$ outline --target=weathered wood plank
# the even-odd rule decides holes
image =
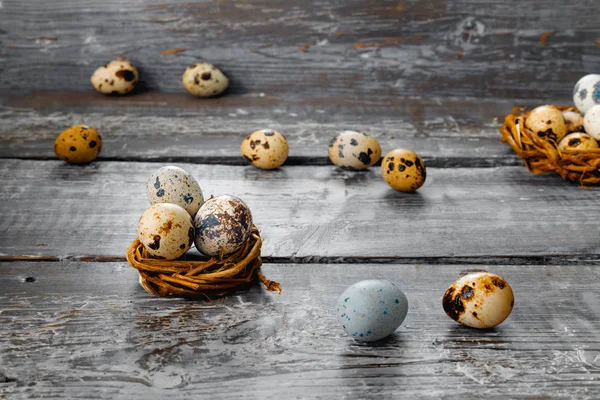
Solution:
[[[258,288],[212,303],[153,298],[137,285],[136,271],[122,263],[0,263],[0,374],[8,381],[0,383],[0,394],[8,398],[55,397],[143,399],[149,397],[274,398],[350,397],[355,398],[532,398],[575,399],[596,397],[600,389],[600,342],[597,282],[600,278],[599,267],[538,266],[372,265],[264,265],[265,275],[282,283],[283,293],[278,296]],[[409,299],[409,313],[402,327],[389,339],[373,345],[358,344],[345,336],[334,317],[335,301],[346,286],[365,278],[390,279],[398,283]],[[515,292],[515,308],[511,316],[498,328],[483,331],[464,328],[445,316],[440,299],[447,286],[469,268],[486,269],[505,276]]]
[[[140,68],[144,88],[182,93],[180,78],[185,66],[198,60],[207,60],[218,64],[232,79],[231,93],[283,93],[291,97],[326,97],[332,94],[376,93],[389,97],[430,93],[436,95],[523,98],[534,97],[568,97],[574,84],[582,74],[593,72],[600,61],[596,15],[600,12],[599,2],[583,0],[565,4],[560,0],[525,2],[516,0],[400,1],[310,1],[294,0],[274,2],[267,0],[228,2],[171,0],[126,2],[118,1],[69,0],[56,4],[43,1],[3,0],[0,30],[0,88],[60,90],[90,90],[89,78],[94,69],[122,53]],[[163,55],[164,50],[186,48],[176,55]]]
[[[178,164],[192,173],[198,180],[206,196],[225,194],[239,196],[248,203],[265,240],[263,254],[269,257],[281,257],[298,261],[332,260],[349,258],[398,258],[516,256],[537,256],[596,257],[600,252],[596,220],[589,217],[597,205],[597,187],[584,190],[555,176],[533,176],[522,167],[442,169],[429,168],[426,185],[415,194],[401,194],[390,189],[381,179],[379,167],[357,173],[332,167],[287,167],[273,171],[263,171],[250,167]],[[3,178],[0,194],[0,256],[41,256],[66,257],[101,256],[122,257],[128,245],[135,237],[138,218],[148,206],[145,191],[146,180],[161,163],[99,162],[84,167],[72,166],[56,161],[0,160],[0,174]]]

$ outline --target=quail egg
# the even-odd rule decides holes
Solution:
[[[289,149],[287,140],[280,132],[270,129],[263,129],[254,132],[243,140],[240,148],[243,157],[255,167],[268,170],[280,167],[287,159]]]
[[[585,114],[590,108],[596,104],[600,104],[600,75],[596,74],[590,74],[581,78],[574,87],[573,94],[573,100],[576,107],[582,114]]]
[[[543,105],[532,110],[526,118],[525,123],[525,127],[530,130],[536,135],[541,138],[548,141],[553,141],[557,143],[567,134],[567,127],[562,112],[556,107],[549,105]]]
[[[91,82],[94,88],[99,92],[104,94],[121,95],[131,92],[134,88],[138,80],[139,76],[138,70],[128,61],[115,60],[108,63],[107,65],[97,68],[91,77]]]
[[[597,140],[600,140],[600,103],[599,105],[595,105],[590,108],[585,114],[584,119],[584,124],[585,132]]]
[[[191,94],[198,97],[209,97],[218,95],[226,90],[229,84],[228,78],[217,68],[213,65],[208,63],[197,63],[189,66],[185,71],[182,77],[182,83],[186,90]]]
[[[567,132],[581,132],[583,129],[583,115],[576,111],[565,111],[562,113],[565,120],[567,127]]]
[[[343,131],[331,140],[329,145],[328,152],[329,157],[332,163],[338,166],[354,169],[365,169],[377,163],[381,156],[381,149],[379,144],[376,139],[366,134],[352,131]]]
[[[147,184],[147,196],[150,204],[163,203],[169,203],[176,204],[183,207],[193,218],[204,201],[202,190],[194,177],[186,171],[176,166],[165,166],[154,172],[150,177]]]
[[[86,125],[75,125],[64,130],[55,140],[54,147],[54,151],[58,158],[72,164],[82,164],[89,163],[96,159],[100,152],[102,147],[102,139],[97,129]]]
[[[412,151],[407,149],[395,149],[387,154],[383,159],[381,166],[382,176],[385,181],[395,190],[403,192],[413,192],[420,188],[425,183],[426,177],[426,169],[423,161],[419,155]]]
[[[192,244],[194,239],[194,231],[191,217],[187,211],[180,206],[168,203],[159,203],[153,205],[144,212],[141,217],[138,224],[138,237],[146,250],[152,257],[169,260],[173,260],[179,257],[188,251]]]
[[[590,150],[598,148],[598,144],[596,140],[588,134],[580,132],[577,132],[566,135],[561,141],[557,147],[561,150]]]

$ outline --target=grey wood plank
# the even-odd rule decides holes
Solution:
[[[231,93],[285,93],[290,96],[321,97],[331,94],[377,93],[383,96],[434,94],[439,95],[519,98],[568,96],[578,77],[594,71],[600,60],[596,15],[600,10],[598,2],[587,0],[565,3],[559,0],[524,2],[515,0],[401,1],[305,1],[301,0],[226,2],[171,0],[126,2],[118,1],[69,0],[58,3],[35,0],[3,0],[0,38],[0,88],[60,90],[90,90],[89,77],[95,68],[122,53],[139,67],[145,88],[182,93],[180,78],[185,66],[198,60],[207,60],[220,66],[232,80]],[[174,47],[187,49],[175,55],[160,54]]]
[[[600,269],[592,266],[571,266],[351,265],[265,265],[263,269],[268,278],[280,281],[284,290],[280,296],[256,288],[212,303],[150,297],[137,284],[136,271],[122,263],[82,263],[65,261],[50,263],[0,263],[0,373],[7,382],[0,383],[0,393],[10,398],[189,398],[391,398],[532,398],[569,399],[596,398],[600,392],[600,335],[597,331]],[[346,286],[365,278],[392,279],[406,293],[410,306],[406,321],[392,337],[374,345],[360,344],[345,336],[334,317],[336,299]],[[490,270],[505,277],[515,292],[515,307],[511,316],[499,327],[489,330],[474,330],[458,325],[444,314],[440,299],[449,284],[471,268]]]
[[[399,259],[449,257],[556,257],[596,259],[600,251],[596,220],[590,216],[597,208],[598,187],[583,189],[556,176],[533,176],[522,167],[438,169],[430,167],[426,184],[416,194],[404,194],[393,191],[381,180],[379,168],[356,172],[330,167],[291,166],[272,171],[262,171],[250,166],[199,165],[178,163],[198,179],[205,196],[227,194],[238,196],[246,201],[264,238],[263,256],[307,262],[353,259]],[[128,246],[135,237],[138,218],[148,206],[145,191],[146,180],[163,163],[97,162],[88,166],[72,166],[56,161],[0,160],[0,174],[3,178],[0,194],[0,256],[81,257],[123,257]]]

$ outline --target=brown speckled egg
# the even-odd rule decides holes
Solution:
[[[89,163],[95,159],[100,153],[102,146],[102,139],[99,133],[95,128],[85,125],[75,125],[64,130],[56,139],[54,145],[54,151],[58,158],[72,164],[84,164]]]
[[[565,111],[562,113],[565,120],[567,127],[567,132],[581,132],[583,129],[583,115],[576,111]]]
[[[228,78],[217,68],[213,65],[208,63],[198,63],[189,66],[184,72],[182,79],[183,86],[191,94],[198,97],[209,97],[218,95],[226,90],[229,84]]]
[[[568,135],[563,138],[560,142],[558,146],[559,150],[590,150],[599,148],[597,141],[589,135],[585,133],[580,132],[576,132]]]
[[[134,89],[139,77],[138,70],[128,61],[115,60],[104,66],[98,67],[91,77],[91,82],[94,88],[99,92],[104,94],[121,95],[131,92]]]
[[[379,144],[376,139],[366,134],[352,131],[343,131],[331,140],[329,145],[328,152],[329,157],[332,163],[338,166],[354,169],[365,169],[377,163],[381,156],[381,149]]]
[[[421,157],[412,151],[407,149],[395,149],[386,155],[383,159],[381,166],[383,179],[395,190],[403,192],[413,192],[420,188],[424,183],[426,179],[426,169]]]
[[[486,272],[478,272],[466,275],[453,283],[444,294],[442,304],[447,315],[463,325],[475,328],[491,328],[503,322],[510,314],[514,305],[514,295],[511,287],[501,276]]]
[[[549,105],[543,105],[532,110],[527,117],[525,121],[525,127],[530,130],[539,137],[545,140],[551,140],[557,143],[567,134],[567,125],[561,111],[556,107]]]
[[[138,224],[138,237],[144,247],[150,255],[156,258],[169,260],[173,260],[179,257],[188,251],[192,244],[194,239],[194,230],[191,216],[184,208],[178,205],[167,203],[159,203],[153,205],[144,212],[141,217]]]
[[[252,215],[247,205],[240,199],[233,196],[224,195],[209,199],[203,204],[194,219],[195,233],[195,243],[197,250],[208,256],[214,257],[218,256],[222,253],[225,256],[229,255],[242,248],[250,236],[252,228]]]
[[[287,140],[280,132],[270,129],[263,129],[254,132],[243,140],[240,149],[243,157],[255,167],[268,170],[280,167],[287,159],[289,149]]]

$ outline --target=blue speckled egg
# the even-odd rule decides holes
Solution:
[[[408,309],[408,300],[402,291],[390,281],[384,280],[365,280],[353,284],[344,291],[337,302],[337,316],[338,320],[347,334],[356,340],[369,342],[381,339],[390,335],[399,327],[406,317]]]
[[[581,78],[574,87],[573,94],[573,99],[575,107],[584,115],[593,105],[600,104],[600,75],[596,74],[590,74]]]
[[[204,202],[203,193],[198,183],[192,175],[186,171],[176,166],[166,166],[159,169],[152,174],[147,184],[147,196],[150,204],[165,203],[175,204],[183,207],[193,218]]]

